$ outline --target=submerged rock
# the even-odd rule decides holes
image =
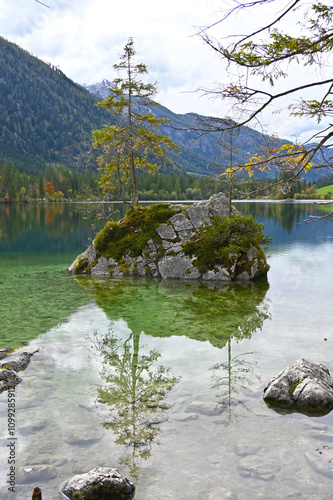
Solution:
[[[0,369],[0,393],[6,390],[13,388],[21,382],[22,380],[16,373],[11,370],[4,369]]]
[[[15,372],[21,371],[26,369],[30,362],[31,357],[39,350],[37,350],[31,353],[24,352],[16,358],[10,359],[6,362],[0,364],[0,393],[6,390],[13,388],[21,382],[22,378],[18,376]]]
[[[239,474],[243,477],[251,477],[257,479],[264,480],[264,481],[273,479],[275,476],[275,474],[281,470],[281,464],[277,462],[267,460],[267,457],[249,456],[240,460],[238,466]]]
[[[309,451],[305,453],[306,458],[313,468],[318,472],[331,478],[333,478],[333,447],[325,446],[321,446],[323,447],[318,447],[314,450]]]
[[[262,247],[243,234],[239,239],[240,251],[234,251],[237,241],[238,233],[233,233],[228,242],[230,250],[223,254],[223,247],[214,245],[206,250],[207,257],[198,257],[196,250],[201,245],[202,231],[217,224],[216,216],[221,217],[228,216],[229,202],[224,193],[218,193],[206,201],[201,201],[190,206],[157,204],[144,208],[133,209],[128,212],[123,220],[118,223],[109,222],[97,236],[91,246],[82,254],[78,256],[67,270],[72,273],[119,277],[128,276],[155,277],[165,279],[176,279],[214,281],[247,281],[266,274],[269,268]],[[233,216],[241,216],[240,212],[233,208]]]
[[[280,413],[290,413],[295,411],[306,414],[310,416],[320,416],[329,413],[333,408],[333,380],[330,375],[329,370],[322,364],[315,364],[304,359],[299,359],[293,363],[271,380],[264,390],[264,399],[267,405]]]
[[[116,469],[103,467],[99,467],[93,469],[87,473],[74,476],[63,484],[60,491],[64,495],[70,500],[130,500],[134,498],[135,492],[135,485],[119,473]]]
[[[30,362],[32,356],[33,356],[34,352],[32,353],[24,352],[18,356],[18,358],[11,359],[4,363],[0,364],[0,368],[4,368],[5,367],[8,369],[14,370],[16,372],[21,371],[26,369]]]
[[[213,487],[210,491],[209,489],[207,500],[238,500],[238,496],[229,490],[223,487],[217,486],[218,487]]]

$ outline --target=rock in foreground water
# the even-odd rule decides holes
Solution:
[[[271,407],[280,413],[288,413],[296,411],[313,416],[326,414],[333,409],[333,380],[327,368],[322,364],[316,364],[303,359],[299,359],[293,363],[271,380],[264,390],[264,401]]]
[[[61,486],[61,491],[68,499],[73,500],[130,500],[134,498],[135,492],[135,485],[129,481],[126,477],[122,476],[117,470],[112,468],[99,467],[93,469],[87,473],[80,475],[76,475]]]

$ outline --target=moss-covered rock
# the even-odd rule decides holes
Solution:
[[[159,204],[153,204],[147,207],[131,208],[120,222],[109,221],[96,237],[92,245],[67,269],[75,274],[83,274],[120,276],[145,276],[178,279],[195,279],[228,281],[253,279],[267,273],[269,267],[262,246],[270,241],[263,233],[263,226],[250,217],[244,217],[234,209],[232,216],[228,216],[228,199],[220,193],[213,196],[206,202],[196,203],[190,206]]]

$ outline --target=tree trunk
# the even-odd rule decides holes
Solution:
[[[134,158],[133,153],[132,151],[130,160],[131,162],[131,205],[134,207],[139,205],[139,201],[137,187],[136,176]]]

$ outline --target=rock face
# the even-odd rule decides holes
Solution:
[[[0,393],[4,391],[12,388],[19,384],[22,380],[15,372],[21,371],[26,369],[30,362],[30,360],[34,353],[23,352],[21,355],[14,359],[10,359],[6,362],[0,364]]]
[[[213,196],[207,201],[201,201],[190,206],[174,205],[165,205],[177,212],[168,219],[166,223],[160,224],[156,229],[157,240],[149,239],[145,247],[139,256],[133,256],[129,250],[120,260],[110,257],[96,250],[95,242],[82,254],[75,259],[68,271],[75,274],[86,274],[117,277],[128,276],[154,277],[165,279],[175,279],[221,281],[246,281],[266,274],[269,268],[263,251],[259,245],[251,247],[245,254],[246,265],[244,269],[244,255],[241,267],[239,256],[230,254],[228,266],[217,265],[204,269],[198,267],[196,257],[192,255],[186,255],[183,250],[183,245],[190,240],[205,223],[210,224],[214,215],[224,216],[228,214],[228,200],[222,192]],[[242,215],[234,209],[233,214]]]
[[[299,359],[293,363],[278,375],[272,379],[264,390],[264,401],[272,408],[281,413],[290,413],[296,411],[313,416],[326,414],[333,409],[333,380],[330,375],[329,370],[322,364],[315,364],[303,359]]]
[[[62,485],[60,492],[67,498],[71,500],[130,500],[134,498],[135,492],[135,485],[129,481],[126,477],[122,476],[116,469],[101,467],[92,469],[89,473],[75,476]]]

